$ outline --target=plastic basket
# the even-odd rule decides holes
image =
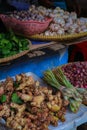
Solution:
[[[17,0],[8,0],[8,3],[13,6],[18,10],[28,10],[30,5],[29,2],[25,2],[21,1],[21,2]]]
[[[38,34],[43,32],[47,29],[49,25],[52,20],[51,18],[45,18],[47,19],[43,22],[34,21],[34,20],[21,21],[15,18],[11,18],[10,16],[1,14],[0,17],[2,21],[8,30],[11,29],[17,34],[19,34],[24,36],[28,35],[26,36]]]

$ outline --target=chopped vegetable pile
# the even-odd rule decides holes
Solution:
[[[25,50],[28,50],[29,49],[28,44],[29,44],[28,40],[24,38],[19,36],[15,36],[13,32],[11,32],[4,34],[5,33],[0,33],[0,58],[3,58],[8,57],[21,52]]]

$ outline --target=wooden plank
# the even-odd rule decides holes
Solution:
[[[43,44],[39,44],[31,45],[30,50],[31,52],[33,50],[46,48],[50,46],[51,45],[53,45],[57,43],[58,44],[60,43],[56,42],[53,41],[48,43]]]
[[[38,50],[45,48],[49,48],[56,51],[56,50],[61,49],[65,46],[69,46],[75,44],[81,43],[82,42],[87,41],[87,37],[83,37],[85,38],[81,38],[73,41],[67,42],[68,41],[62,42],[57,41],[59,42],[55,41],[57,42],[54,41],[45,43],[46,44],[41,44],[43,43],[39,44],[31,45],[30,50],[31,51],[36,50],[40,49]]]

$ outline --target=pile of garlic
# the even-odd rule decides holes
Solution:
[[[50,25],[49,26],[48,30],[47,30],[43,33],[40,35],[50,36],[63,35],[68,34],[72,34],[84,32],[87,32],[87,23],[85,21],[81,21],[80,18],[77,18],[77,14],[74,12],[69,13],[68,11],[65,11],[61,9],[58,7],[57,7],[54,9],[46,9],[45,7],[39,6],[38,8],[39,12],[48,17],[51,17],[53,19]]]

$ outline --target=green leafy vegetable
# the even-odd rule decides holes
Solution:
[[[6,95],[2,95],[0,98],[0,102],[2,103],[6,102],[7,98],[6,99]]]
[[[12,102],[19,104],[23,104],[23,102],[20,97],[18,97],[17,93],[13,93],[11,98]]]
[[[17,88],[19,87],[20,82],[14,82],[14,87]]]
[[[29,49],[28,45],[29,43],[27,39],[23,37],[17,36],[16,37],[12,31],[10,31],[10,32],[5,34],[3,33],[0,34],[0,58],[2,58],[14,55],[15,54],[19,53],[25,50],[28,50]]]

